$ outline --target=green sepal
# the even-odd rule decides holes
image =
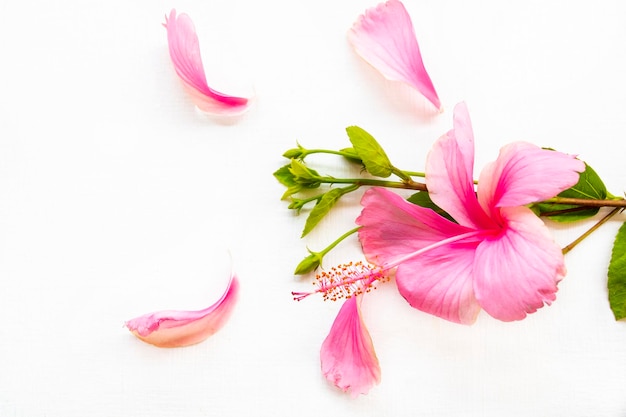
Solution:
[[[606,187],[601,179],[595,171],[590,166],[585,163],[585,170],[580,175],[579,180],[576,185],[560,193],[557,197],[576,198],[599,200],[607,199],[608,193]],[[548,217],[552,220],[559,222],[572,222],[592,217],[598,213],[599,208],[593,207],[587,207],[576,205],[569,205],[549,203],[538,203],[532,205],[531,208],[536,214]]]
[[[291,165],[285,165],[273,173],[274,177],[283,185],[287,188],[287,189],[280,199],[284,199],[283,200],[294,194],[300,192],[304,187],[300,184],[298,184],[295,178],[290,169]]]
[[[308,216],[301,237],[306,236],[324,217],[332,208],[339,199],[344,193],[343,188],[334,188],[323,194],[311,211]]]
[[[317,269],[321,264],[323,256],[321,253],[313,252],[309,250],[309,255],[306,257],[299,263],[294,272],[294,275],[303,275],[313,271]]]
[[[431,209],[443,217],[451,221],[457,223],[446,211],[442,209],[432,201],[428,192],[424,191],[419,191],[407,198],[407,201],[422,207]]]
[[[289,172],[293,175],[293,180],[296,184],[300,185],[304,188],[315,188],[319,187],[321,183],[319,180],[320,177],[317,171],[307,167],[302,161],[296,159],[292,159],[289,168]]]
[[[362,161],[366,169],[371,175],[384,178],[389,177],[393,171],[393,167],[382,147],[378,143],[368,132],[357,126],[349,126],[346,130],[355,152]]]
[[[296,182],[293,174],[292,174],[290,169],[291,165],[289,164],[280,168],[272,174],[281,184],[287,187],[292,187],[290,186],[296,185]]]
[[[299,214],[302,208],[306,205],[314,201],[318,201],[322,198],[323,194],[318,195],[320,196],[303,199],[297,198],[296,198],[292,196],[290,198],[291,202],[288,207],[289,209],[296,210],[298,214]]]
[[[626,222],[620,228],[615,238],[608,270],[608,294],[610,307],[617,321],[626,317]]]

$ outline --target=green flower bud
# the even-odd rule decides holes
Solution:
[[[300,148],[294,148],[290,149],[285,152],[284,152],[282,156],[288,159],[299,159],[302,157],[303,153],[303,148],[299,147]]]
[[[321,264],[323,254],[309,251],[311,253],[306,257],[299,263],[294,272],[295,275],[303,275],[313,271],[318,268]]]

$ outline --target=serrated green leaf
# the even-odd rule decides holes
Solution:
[[[408,201],[419,206],[431,209],[441,216],[446,218],[451,221],[456,222],[447,212],[442,209],[432,201],[428,192],[423,191],[419,191],[414,194],[410,196],[407,200]]]
[[[606,187],[601,179],[595,171],[590,166],[585,163],[585,169],[580,175],[578,183],[569,189],[564,191],[557,196],[562,197],[573,198],[594,199],[599,200],[606,199],[608,194]],[[549,216],[550,219],[560,222],[572,222],[592,217],[598,213],[599,208],[592,208],[574,205],[569,205],[545,203],[533,204],[533,210],[540,215]]]
[[[306,236],[323,218],[332,208],[343,194],[343,190],[340,188],[334,188],[325,193],[310,212],[307,218],[304,229],[301,236],[302,237]]]
[[[346,130],[355,151],[365,166],[367,171],[372,175],[384,178],[389,177],[392,173],[393,167],[382,147],[378,143],[368,132],[357,126],[349,126]]]
[[[619,320],[626,317],[626,222],[620,228],[615,239],[612,251],[612,254],[608,270],[608,290],[610,307],[616,319]]]

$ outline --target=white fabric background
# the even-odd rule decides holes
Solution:
[[[606,273],[613,237],[625,217],[620,215],[567,256],[568,276],[561,284],[556,303],[517,323],[501,323],[482,313],[474,327],[455,325],[411,309],[389,283],[364,300],[363,313],[382,366],[382,383],[355,401],[327,384],[319,370],[319,348],[340,306],[314,298],[296,304],[289,292],[310,286],[293,278],[292,270],[309,248],[319,250],[352,225],[359,209],[357,195],[340,203],[340,208],[306,239],[299,239],[305,216],[295,217],[279,199],[283,190],[271,174],[285,162],[280,155],[298,141],[308,147],[340,148],[349,145],[343,128],[356,123],[377,137],[397,167],[421,171],[431,142],[450,128],[454,103],[467,101],[475,128],[477,173],[508,142],[521,139],[579,155],[600,173],[612,193],[621,194],[626,186],[624,159],[626,148],[626,4],[619,0],[590,2],[406,1],[428,69],[446,110],[440,115],[426,115],[430,107],[422,97],[385,80],[351,51],[345,33],[359,14],[376,3],[368,0],[295,2],[283,0],[141,1],[3,1],[0,5],[0,294],[0,416],[113,416],[485,416],[626,416],[626,324],[614,320],[607,301]],[[221,123],[196,112],[175,75],[168,56],[165,29],[160,25],[172,7],[189,14],[197,26],[209,84],[227,92],[253,85],[257,98],[250,112],[234,123]],[[157,309],[200,309],[217,299],[227,281],[229,250],[242,284],[242,297],[229,325],[206,342],[186,349],[163,350],[141,343],[121,327],[126,319]],[[358,243],[351,239],[330,256],[326,265],[359,259]],[[574,227],[555,227],[555,238],[565,246],[592,222]],[[317,170],[330,173],[343,168],[334,158],[318,158]]]

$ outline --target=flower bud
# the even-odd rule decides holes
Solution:
[[[323,257],[322,253],[310,252],[310,254],[301,261],[296,268],[294,272],[295,275],[303,275],[313,271],[319,267],[321,263]]]

